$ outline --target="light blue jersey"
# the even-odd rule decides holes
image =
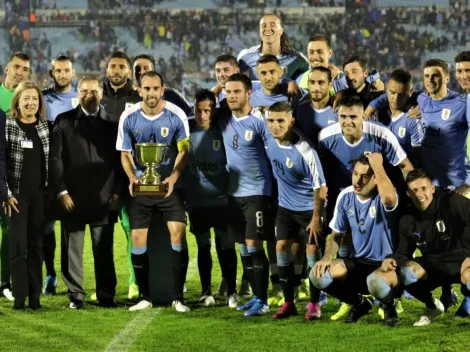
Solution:
[[[362,138],[357,142],[353,144],[349,143],[344,137],[339,122],[328,126],[322,130],[319,135],[319,151],[338,161],[335,165],[323,165],[324,167],[337,168],[334,179],[331,182],[335,188],[342,189],[351,184],[351,177],[353,169],[352,161],[355,160],[369,152],[378,152],[382,154],[384,159],[391,165],[396,166],[406,159],[407,155],[399,143],[396,137],[385,127],[377,123],[364,121]]]
[[[155,116],[148,116],[142,111],[141,102],[130,107],[123,112],[120,118],[116,145],[116,149],[120,151],[134,152],[134,163],[136,166],[135,172],[137,177],[141,175],[143,168],[138,162],[135,155],[135,144],[140,143],[161,143],[167,145],[167,159],[156,167],[157,172],[161,175],[163,180],[170,175],[173,169],[176,158],[178,152],[176,143],[189,137],[189,127],[187,117],[183,110],[170,102],[166,102],[162,112]]]
[[[71,87],[70,91],[66,93],[60,93],[52,88],[48,88],[43,90],[44,99],[46,108],[46,117],[48,121],[54,122],[58,115],[67,111],[75,109],[79,105],[79,101],[77,91],[75,87]]]
[[[259,113],[252,111],[249,115],[242,117],[237,117],[232,115],[227,117],[221,117],[218,121],[222,133],[226,154],[229,173],[229,184],[227,194],[236,197],[245,197],[257,195],[272,196],[272,175],[265,149],[265,144],[267,141],[267,131],[264,120]]]
[[[467,141],[468,131],[470,124],[470,116],[467,115],[467,100],[463,97],[455,92],[449,91],[447,96],[441,100],[434,100],[424,93],[421,93],[418,97],[418,104],[421,111],[421,119],[423,128],[424,136],[422,143],[423,167],[433,177],[433,184],[440,187],[452,189],[460,186],[465,183],[470,184],[470,167],[467,155]]]
[[[263,89],[259,89],[261,90],[254,91],[251,97],[250,98],[250,105],[253,107],[261,108],[262,107],[269,107],[275,103],[278,102],[288,102],[288,96],[280,93],[270,95],[266,94],[265,94]]]
[[[364,258],[376,261],[383,261],[389,255],[393,253],[396,244],[398,223],[399,221],[398,202],[393,208],[389,209],[383,204],[381,199],[378,194],[367,200],[361,200],[354,192],[353,186],[349,186],[339,193],[336,204],[333,217],[329,226],[333,231],[344,234],[351,228],[354,252],[350,255],[355,258]]]
[[[337,122],[338,120],[337,115],[330,105],[323,109],[316,109],[312,106],[311,101],[305,101],[297,106],[293,113],[295,118],[295,127],[305,135],[313,144],[316,148],[318,145],[318,135],[321,130],[329,125]]]
[[[313,200],[314,190],[320,188],[321,185],[325,185],[323,171],[317,153],[306,141],[301,138],[295,143],[291,143],[287,145],[281,145],[271,136],[268,137],[267,154],[272,164],[273,174],[277,181],[278,191],[279,206],[294,211],[307,211],[315,209]]]
[[[186,201],[189,209],[203,207],[214,207],[223,206],[227,204],[228,171],[226,163],[225,151],[222,139],[222,135],[218,127],[212,126],[207,130],[197,128],[194,120],[190,120],[190,150],[188,156],[188,163],[183,176]]]
[[[390,130],[395,136],[400,144],[407,154],[413,149],[411,148],[420,146],[423,138],[423,131],[421,121],[417,119],[408,118],[407,113],[405,112],[396,117],[391,117],[388,109],[380,109],[378,113],[378,121]]]
[[[283,77],[291,79],[295,79],[309,68],[309,62],[303,54],[296,52],[289,54],[281,54],[277,56],[284,73]],[[259,79],[256,68],[257,60],[263,55],[260,50],[261,46],[258,45],[242,50],[239,54],[237,59],[240,67],[240,72],[244,73],[247,72],[250,78],[257,81]]]

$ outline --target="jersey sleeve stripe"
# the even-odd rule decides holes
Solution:
[[[132,151],[132,149],[128,149],[124,148],[124,125],[130,115],[134,113],[140,109],[140,102],[138,103],[133,105],[133,106],[126,110],[124,110],[120,117],[119,121],[118,130],[118,134],[116,142],[116,150],[121,151]]]
[[[189,127],[188,118],[184,111],[173,103],[166,101],[165,108],[174,114],[180,119],[184,126],[184,127],[187,139],[188,138],[190,134]]]
[[[334,227],[338,217],[338,208],[340,203],[346,194],[353,192],[353,186],[350,186],[341,191],[336,201],[334,212],[333,216],[330,222],[329,227],[333,230],[340,233],[345,232],[345,230],[343,230],[335,229]]]
[[[314,150],[310,147],[306,141],[301,141],[295,145],[295,146],[307,164],[310,171],[312,177],[313,189],[315,190],[321,187],[320,180],[320,176],[318,172],[318,168],[317,163],[318,158],[315,158]]]
[[[407,155],[399,143],[398,140],[392,132],[385,127],[366,121],[364,121],[364,127],[365,132],[373,135],[380,138],[384,139],[391,145],[395,152],[398,160],[393,166],[397,166],[404,160],[407,158]]]

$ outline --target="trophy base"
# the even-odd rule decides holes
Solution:
[[[166,195],[167,191],[167,185],[165,184],[157,184],[153,185],[145,184],[135,184],[134,187],[133,192],[134,196],[153,196],[155,195],[162,196]]]

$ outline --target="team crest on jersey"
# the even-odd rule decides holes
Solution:
[[[167,137],[169,133],[169,128],[165,127],[162,127],[161,130],[161,136],[163,137]]]
[[[451,112],[451,110],[449,109],[443,109],[442,112],[441,116],[444,121],[449,119]]]
[[[218,151],[220,149],[221,145],[221,141],[219,140],[213,140],[213,147],[214,151]]]
[[[287,158],[286,161],[286,165],[289,169],[293,167],[293,163],[291,159],[289,158]]]
[[[245,137],[246,141],[251,141],[253,136],[253,131],[250,130],[246,130],[245,133]]]
[[[75,109],[79,104],[79,99],[77,98],[71,98],[71,103],[73,108]]]
[[[446,227],[444,222],[442,220],[438,220],[436,223],[436,226],[439,232],[442,233],[446,231]]]
[[[398,134],[400,138],[404,138],[406,133],[406,128],[404,127],[400,127],[398,133]]]
[[[129,109],[131,107],[135,104],[132,103],[126,102],[125,106],[125,110]]]
[[[369,214],[371,218],[375,218],[376,214],[376,210],[375,206],[371,206],[369,209]]]

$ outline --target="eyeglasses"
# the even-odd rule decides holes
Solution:
[[[80,90],[78,91],[79,95],[84,96],[88,95],[89,94],[94,95],[92,96],[96,96],[100,93],[96,90]]]

